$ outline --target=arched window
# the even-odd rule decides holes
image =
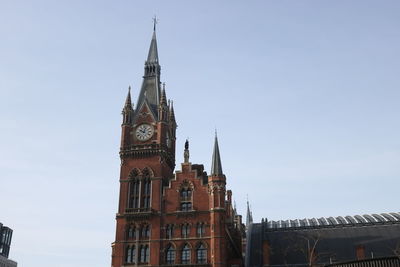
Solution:
[[[129,200],[128,207],[132,209],[139,208],[139,190],[140,184],[139,180],[135,179],[129,183]]]
[[[149,246],[147,245],[142,245],[140,251],[140,262],[143,263],[148,263],[149,261]]]
[[[186,223],[187,224],[183,224],[181,228],[181,233],[183,238],[185,238],[189,237],[190,233],[190,225]]]
[[[136,230],[134,225],[130,225],[127,231],[127,238],[130,239],[135,239],[136,235]]]
[[[173,226],[174,225],[170,224],[166,226],[166,237],[167,239],[171,239],[173,236]]]
[[[150,206],[151,187],[151,181],[150,176],[151,178],[152,173],[148,168],[144,168],[142,172],[143,179],[142,182],[143,186],[142,187],[142,208],[147,209],[149,209],[151,205]]]
[[[185,243],[185,245],[182,250],[181,257],[181,263],[184,264],[190,264],[190,248],[187,243],[186,245]]]
[[[135,246],[128,246],[126,249],[126,263],[135,263],[136,261],[136,251]]]
[[[196,253],[197,263],[202,264],[206,263],[207,261],[207,250],[204,244],[200,244],[197,248]]]
[[[150,236],[150,225],[143,225],[141,231],[141,237],[144,238],[149,238]]]
[[[151,183],[149,179],[143,181],[143,208],[148,209],[150,208],[150,201]]]
[[[169,264],[174,264],[175,262],[175,250],[173,246],[173,245],[170,244],[167,248],[166,251],[166,263]]]
[[[197,236],[200,237],[204,236],[205,234],[205,224],[203,223],[198,223],[197,226]]]

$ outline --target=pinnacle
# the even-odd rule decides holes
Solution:
[[[213,150],[212,160],[211,175],[214,176],[222,176],[223,174],[221,161],[220,154],[219,150],[218,141],[217,135],[215,135],[214,152]]]

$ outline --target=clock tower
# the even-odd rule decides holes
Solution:
[[[227,180],[223,173],[217,137],[215,137],[211,172],[208,176],[203,164],[192,164],[189,159],[189,141],[185,142],[184,160],[179,171],[175,171],[175,157],[176,125],[173,102],[167,100],[165,86],[160,80],[161,69],[158,56],[156,34],[154,30],[147,59],[145,63],[143,80],[137,103],[133,107],[130,87],[122,112],[123,117],[120,153],[121,159],[119,205],[116,217],[116,233],[115,240],[112,244],[112,267],[149,266],[173,266],[180,265],[203,267],[243,267],[241,240],[244,234],[244,228],[241,221],[241,216],[237,214],[232,204],[232,192],[226,189]]]
[[[121,162],[119,207],[116,216],[117,225],[115,241],[112,245],[112,267],[138,264],[159,265],[159,256],[155,253],[150,253],[150,248],[155,251],[160,250],[158,242],[152,242],[160,239],[160,233],[162,205],[162,194],[163,186],[168,184],[172,176],[175,165],[175,154],[176,124],[173,105],[172,101],[167,101],[165,89],[165,84],[161,84],[160,77],[161,69],[158,56],[156,34],[154,30],[147,59],[145,63],[143,81],[136,106],[132,104],[130,86],[122,113],[123,117],[120,153]]]

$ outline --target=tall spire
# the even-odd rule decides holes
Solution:
[[[221,161],[218,143],[217,133],[215,131],[215,140],[213,153],[212,158],[211,176],[222,176],[223,174]]]
[[[253,219],[252,214],[249,203],[248,198],[247,201],[247,206],[246,221],[246,227],[249,227],[250,224],[253,223]]]
[[[153,34],[151,42],[149,51],[148,56],[146,63],[158,63],[158,51],[157,46],[156,31],[156,27],[157,21],[156,17],[154,18],[153,19],[154,23],[153,30]]]
[[[137,104],[137,108],[135,116],[140,112],[141,106],[145,103],[147,103],[157,121],[159,118],[158,109],[160,101],[161,91],[161,84],[160,80],[161,68],[159,64],[157,45],[156,33],[154,29],[152,38],[148,54],[147,60],[145,61],[144,72],[142,87],[139,95]]]

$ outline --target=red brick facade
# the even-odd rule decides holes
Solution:
[[[175,162],[175,136],[176,126],[173,106],[166,101],[165,91],[160,89],[158,59],[156,42],[154,34],[145,70],[144,83],[138,102],[137,111],[133,109],[129,92],[123,112],[123,117],[121,144],[121,161],[119,206],[116,218],[116,238],[112,245],[112,267],[145,265],[146,266],[172,266],[176,265],[197,266],[242,266],[242,243],[243,229],[241,219],[232,206],[232,192],[226,189],[226,177],[222,174],[208,176],[204,169],[203,165],[191,164],[188,159],[188,149],[185,150],[185,162],[181,164],[181,170],[174,172]],[[154,94],[160,99],[149,99],[145,98]]]

